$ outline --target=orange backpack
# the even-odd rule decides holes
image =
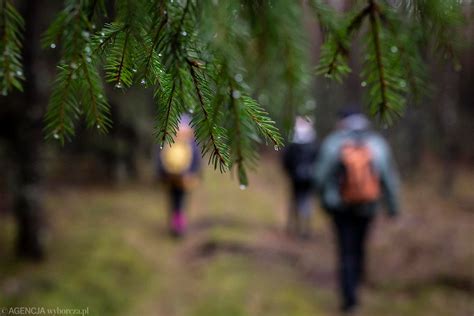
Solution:
[[[353,141],[348,141],[341,147],[341,161],[344,171],[344,175],[341,182],[341,196],[344,203],[350,205],[374,202],[380,197],[380,183],[378,174],[375,171],[372,164],[372,154],[371,150],[366,144]]]

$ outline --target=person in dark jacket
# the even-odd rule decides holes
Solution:
[[[352,312],[358,303],[357,290],[364,278],[365,254],[367,235],[375,214],[381,201],[385,202],[389,216],[395,216],[398,211],[398,175],[392,157],[390,149],[383,137],[371,129],[368,119],[359,112],[349,109],[341,112],[336,130],[325,139],[321,146],[316,169],[316,185],[319,190],[322,206],[330,216],[337,239],[339,262],[339,276],[343,311]]]
[[[314,166],[316,161],[318,149],[315,130],[311,121],[302,117],[297,117],[295,123],[294,131],[292,140],[283,153],[283,166],[290,180],[291,190],[291,203],[288,211],[287,224],[287,231],[292,234],[297,234],[302,237],[308,237],[310,230],[311,202],[313,187]]]
[[[200,171],[201,159],[200,152],[194,137],[194,131],[190,124],[190,117],[184,114],[181,118],[177,134],[172,145],[167,145],[158,151],[157,162],[158,176],[168,192],[170,204],[170,212],[169,224],[171,234],[178,237],[184,234],[187,226],[185,214],[185,200],[188,192],[196,185]]]

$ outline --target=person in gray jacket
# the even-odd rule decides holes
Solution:
[[[357,290],[364,276],[364,265],[366,242],[370,224],[381,202],[385,202],[389,216],[395,216],[398,211],[398,194],[399,178],[394,164],[389,146],[381,135],[371,129],[369,120],[358,111],[347,110],[340,113],[340,117],[335,131],[330,134],[321,145],[316,168],[315,181],[319,192],[322,205],[331,218],[337,240],[339,261],[339,278],[342,301],[342,311],[351,312],[358,305]]]

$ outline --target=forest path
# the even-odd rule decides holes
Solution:
[[[175,240],[167,236],[164,219],[153,228],[160,237],[153,245],[143,243],[143,239],[136,236],[137,230],[131,229],[127,240],[154,262],[157,270],[166,271],[157,276],[156,284],[148,293],[148,298],[143,300],[132,313],[139,315],[327,315],[327,307],[320,302],[323,296],[334,304],[336,299],[331,298],[327,289],[331,287],[332,271],[326,270],[322,278],[325,282],[326,293],[320,295],[314,289],[314,268],[310,261],[318,256],[310,255],[316,243],[330,246],[327,234],[317,233],[311,240],[303,241],[288,236],[283,229],[287,200],[284,180],[279,172],[264,173],[267,177],[253,174],[250,187],[242,192],[228,176],[209,171],[206,175],[202,186],[195,191],[190,199],[189,220],[189,231],[183,239]],[[164,208],[167,204],[163,203],[158,208]],[[322,260],[332,257],[325,255]]]
[[[329,220],[318,207],[312,221],[313,235],[309,240],[301,240],[287,235],[284,229],[288,197],[286,183],[276,161],[267,161],[259,173],[252,175],[250,187],[244,191],[237,190],[237,185],[226,176],[208,171],[202,186],[194,192],[190,204],[190,231],[184,240],[174,241],[169,254],[171,269],[166,268],[164,292],[150,291],[150,297],[139,308],[140,314],[159,315],[337,315],[336,268],[334,242]],[[375,225],[370,246],[369,283],[362,293],[365,303],[360,315],[468,315],[473,308],[468,299],[472,296],[473,276],[469,256],[474,252],[469,242],[472,235],[472,213],[465,209],[451,210],[453,217],[443,213],[452,208],[452,203],[439,199],[432,188],[417,188],[414,192],[409,186],[405,187],[403,216],[393,222],[380,216]],[[446,255],[440,260],[439,254]]]
[[[285,180],[275,160],[266,159],[251,177],[250,187],[242,192],[229,176],[206,170],[202,184],[193,193],[189,202],[189,233],[180,241],[169,237],[166,230],[166,200],[155,185],[131,184],[114,188],[61,188],[48,193],[47,203],[50,214],[50,259],[41,265],[18,265],[12,260],[0,261],[0,306],[29,306],[89,307],[91,315],[222,316],[257,315],[338,315],[333,237],[327,217],[318,209],[312,221],[314,236],[304,241],[287,236],[283,228],[288,197]],[[432,186],[405,185],[403,197],[403,216],[393,222],[379,216],[371,236],[369,266],[369,284],[363,291],[363,305],[360,315],[448,315],[471,316],[473,311],[473,214],[461,199],[442,200]],[[0,220],[0,251],[11,252],[12,223]],[[474,183],[474,176],[462,178],[461,193],[464,198]],[[423,179],[423,183],[434,183],[432,179]]]

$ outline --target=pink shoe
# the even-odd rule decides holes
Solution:
[[[184,215],[183,216],[182,212],[175,212],[172,217],[171,225],[172,231],[174,234],[181,235],[183,234],[186,228],[186,221]]]

